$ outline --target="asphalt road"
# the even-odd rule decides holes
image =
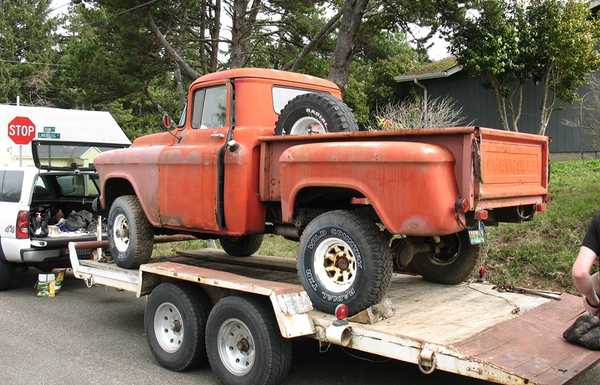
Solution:
[[[132,294],[101,287],[86,289],[82,282],[71,278],[66,280],[64,290],[54,299],[36,297],[33,288],[36,275],[32,273],[21,273],[13,290],[0,293],[0,385],[86,385],[90,384],[115,385],[205,385],[218,383],[207,367],[184,373],[174,373],[162,368],[156,364],[146,344],[143,328],[144,299],[136,299]],[[415,366],[396,362],[372,362],[350,356],[342,350],[334,349],[325,353],[319,353],[315,341],[303,340],[294,344],[294,365],[286,385],[356,384],[433,385],[483,385],[488,383],[442,373],[435,373],[429,376],[422,375]],[[586,373],[572,385],[596,384],[600,372],[597,368]]]

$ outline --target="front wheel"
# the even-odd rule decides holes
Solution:
[[[129,269],[135,269],[150,259],[153,248],[153,230],[144,213],[137,198],[134,196],[130,195],[118,197],[112,204],[108,215],[109,241],[109,247],[110,253],[118,266]]]
[[[14,266],[8,262],[0,260],[0,291],[6,290],[10,288],[10,285],[13,278],[14,272]]]
[[[222,299],[215,305],[209,316],[206,331],[206,347],[209,362],[213,372],[222,383],[228,385],[276,385],[281,383],[287,375],[291,366],[292,355],[291,342],[281,337],[278,326],[271,308],[267,304],[268,299],[263,300],[251,297],[231,296]]]
[[[333,313],[337,305],[343,303],[347,305],[350,314],[354,314],[378,303],[383,297],[391,280],[393,265],[387,238],[372,218],[351,211],[337,210],[321,214],[310,222],[303,232],[300,245],[298,261],[298,275],[314,306],[323,312]]]
[[[478,245],[471,245],[467,230],[462,232],[440,237],[440,242],[432,244],[433,252],[416,254],[411,262],[411,269],[421,275],[427,281],[445,284],[457,284],[466,280],[470,275],[478,262],[480,249]]]

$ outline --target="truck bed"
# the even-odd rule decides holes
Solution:
[[[468,201],[471,210],[486,209],[542,203],[546,199],[548,183],[548,138],[543,136],[470,126],[472,127],[430,128],[407,130],[330,133],[318,135],[288,136],[270,136],[261,138],[261,168],[259,185],[261,201],[280,201],[280,156],[288,148],[295,145],[318,142],[365,141],[392,141],[425,143],[440,146],[451,152],[454,159],[454,172],[460,196]]]

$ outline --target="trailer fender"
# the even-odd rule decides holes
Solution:
[[[292,223],[298,204],[298,198],[306,188],[339,188],[355,191],[360,198],[361,194],[373,208],[386,229],[392,233],[419,236],[442,235],[454,233],[462,230],[464,221],[457,220],[455,205],[459,197],[458,189],[454,172],[454,159],[450,151],[440,146],[416,142],[375,141],[371,142],[327,142],[302,144],[288,148],[279,158],[282,213],[283,222]]]

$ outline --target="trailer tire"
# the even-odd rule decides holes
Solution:
[[[278,385],[285,379],[291,367],[292,357],[291,342],[282,338],[272,310],[267,304],[268,299],[261,299],[252,297],[228,296],[219,301],[212,310],[209,316],[206,331],[207,354],[209,362],[214,374],[225,385]]]
[[[263,234],[255,234],[238,237],[223,237],[219,239],[219,243],[223,249],[228,255],[238,257],[243,257],[250,256],[258,251],[263,241]]]
[[[336,306],[342,303],[347,304],[349,314],[354,314],[380,302],[387,290],[392,276],[393,266],[391,252],[387,238],[370,216],[344,210],[336,210],[319,215],[309,223],[303,232],[301,239],[297,264],[299,277],[314,306],[318,309],[331,314],[335,311]]]
[[[479,245],[471,245],[467,231],[461,232],[441,237],[443,244],[436,249],[433,253],[420,253],[415,255],[410,265],[411,270],[423,276],[425,280],[432,282],[444,284],[457,284],[466,280],[471,274],[478,262],[480,249]]]
[[[160,365],[172,371],[184,371],[206,363],[205,331],[210,307],[209,300],[205,293],[199,288],[168,283],[162,283],[153,290],[147,303],[144,317],[145,331],[151,352]]]
[[[108,217],[108,229],[109,247],[110,253],[118,266],[128,269],[136,269],[142,264],[147,262],[151,258],[153,247],[153,230],[145,215],[137,198],[131,195],[117,197],[111,205]]]
[[[5,261],[0,260],[0,292],[9,289],[11,285],[15,270],[13,265]]]
[[[358,126],[351,109],[342,101],[332,95],[323,93],[307,93],[295,97],[289,101],[280,113],[276,124],[275,135],[299,135],[315,133],[358,131]]]

